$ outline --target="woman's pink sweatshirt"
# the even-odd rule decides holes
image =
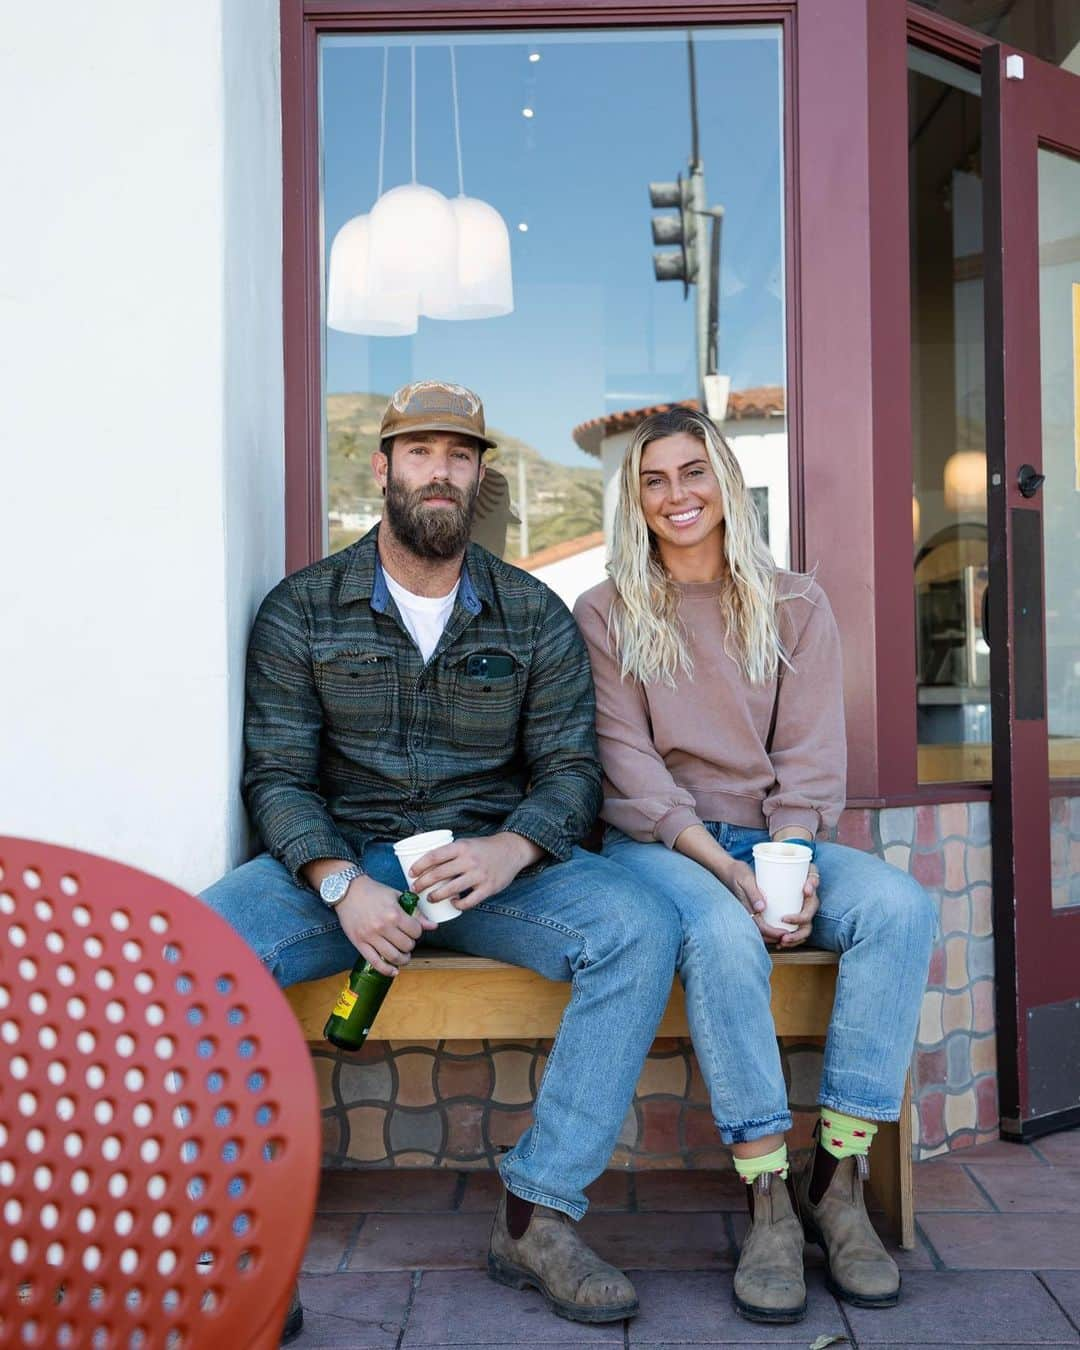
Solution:
[[[779,629],[790,664],[765,686],[751,686],[724,648],[724,633],[718,602],[720,583],[678,583],[680,614],[693,660],[693,679],[679,675],[676,689],[662,683],[646,686],[620,678],[618,662],[610,647],[606,622],[616,591],[609,580],[580,596],[573,612],[589,648],[597,695],[597,725],[605,779],[602,818],[638,841],[661,841],[670,848],[684,828],[710,820],[776,831],[786,825],[802,825],[816,834],[835,825],[845,804],[846,752],[839,631],[825,594],[817,584],[785,572],[779,573]]]

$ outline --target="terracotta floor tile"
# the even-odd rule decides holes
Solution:
[[[918,1164],[913,1169],[916,1213],[924,1213],[948,1211],[988,1211],[992,1208],[989,1202],[962,1166],[955,1164],[934,1166],[925,1164]],[[1027,1174],[1031,1169],[1026,1167],[1022,1169]]]
[[[860,1347],[889,1345],[958,1347],[992,1338],[1004,1346],[1017,1347],[1032,1344],[1077,1344],[1077,1339],[1067,1320],[1033,1274],[1022,1273],[950,1272],[915,1272],[905,1276],[903,1296],[898,1306],[885,1310],[866,1310],[845,1305],[845,1312]]]
[[[1064,1311],[1076,1325],[1080,1326],[1080,1271],[1052,1271],[1040,1273],[1040,1277]]]
[[[638,1317],[629,1322],[629,1346],[794,1344],[804,1348],[819,1335],[844,1335],[846,1330],[835,1300],[826,1293],[820,1273],[808,1281],[808,1311],[804,1321],[784,1326],[770,1326],[742,1320],[732,1305],[732,1272],[672,1272],[645,1271],[634,1278],[642,1309]]]
[[[590,1213],[582,1222],[581,1235],[606,1260],[624,1270],[656,1269],[679,1270],[729,1267],[734,1264],[734,1254],[729,1243],[723,1214],[682,1214],[675,1216],[655,1213],[622,1215]]]
[[[1023,1270],[1080,1269],[1080,1214],[998,1214],[926,1214],[920,1220],[921,1226],[945,1265],[956,1270]]]
[[[1039,1212],[1044,1213],[1080,1213],[1080,1165],[1072,1167],[1054,1166],[1036,1169],[1025,1166],[1013,1168],[1002,1164],[987,1167],[971,1166],[970,1173],[987,1192],[998,1209],[1005,1213]]]
[[[638,1208],[642,1211],[746,1211],[745,1183],[732,1171],[714,1172],[698,1171],[638,1172],[635,1179]]]
[[[1075,1166],[1080,1166],[1080,1127],[1044,1137],[1035,1141],[1035,1149],[1051,1162]]]
[[[424,1215],[389,1214],[367,1216],[347,1265],[350,1271],[369,1271],[455,1269],[479,1268],[485,1266],[490,1226],[490,1215],[453,1213]]]
[[[316,1215],[309,1238],[302,1266],[304,1274],[328,1274],[337,1271],[342,1257],[359,1221],[356,1215]]]
[[[540,1293],[534,1290],[515,1291],[494,1282],[484,1272],[462,1271],[458,1272],[425,1272],[418,1287],[402,1343],[403,1348],[429,1346],[491,1347],[498,1346],[596,1345],[623,1346],[623,1322],[592,1326],[569,1322],[550,1313]]]
[[[995,1140],[989,1143],[953,1150],[918,1166],[930,1168],[957,1164],[966,1166],[971,1165],[1046,1166],[1045,1161],[1029,1146],[1002,1140]]]
[[[416,1170],[396,1169],[345,1169],[323,1172],[317,1206],[318,1213],[373,1212],[423,1212],[448,1211],[452,1209],[458,1182],[456,1172],[433,1168]]]
[[[310,1276],[301,1279],[301,1299],[304,1305],[304,1329],[300,1338],[292,1344],[299,1350],[365,1350],[372,1348],[394,1347],[404,1320],[411,1290],[411,1276],[406,1272],[387,1274]]]

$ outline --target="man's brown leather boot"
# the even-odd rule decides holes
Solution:
[[[898,1303],[901,1284],[900,1272],[872,1226],[865,1207],[864,1184],[870,1174],[867,1157],[858,1154],[836,1160],[819,1142],[799,1182],[798,1193],[800,1210],[807,1239],[819,1245],[825,1253],[828,1288],[838,1297],[859,1307],[888,1307]]]
[[[777,1173],[763,1173],[746,1189],[752,1224],[743,1242],[734,1282],[734,1302],[737,1311],[747,1320],[775,1323],[791,1323],[805,1317],[806,1293],[803,1271],[803,1231],[794,1207],[790,1187]]]
[[[525,1201],[506,1190],[500,1200],[492,1229],[488,1261],[489,1276],[498,1282],[517,1289],[532,1287],[539,1290],[555,1313],[570,1320],[591,1323],[615,1321],[636,1315],[639,1307],[635,1289],[626,1275],[601,1260],[580,1238],[570,1217],[557,1210]]]

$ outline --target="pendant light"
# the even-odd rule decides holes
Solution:
[[[333,329],[373,336],[401,336],[417,332],[419,315],[447,319],[487,318],[512,313],[513,304],[509,234],[501,215],[490,204],[464,195],[455,52],[450,49],[459,194],[453,201],[416,180],[416,93],[415,48],[410,49],[411,87],[411,182],[382,193],[389,49],[384,49],[384,62],[377,199],[369,214],[352,217],[338,232],[331,247],[326,321]]]
[[[455,47],[450,46],[451,74],[459,195],[450,202],[457,226],[456,296],[450,306],[432,317],[460,320],[505,316],[514,310],[509,232],[503,218],[495,208],[483,200],[465,196]]]

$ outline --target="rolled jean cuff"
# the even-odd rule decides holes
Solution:
[[[725,1125],[718,1122],[717,1126],[724,1144],[729,1146],[734,1143],[743,1143],[752,1142],[772,1134],[785,1133],[792,1128],[792,1116],[788,1110],[764,1119],[754,1120],[735,1125]]]
[[[500,1172],[504,1184],[515,1196],[530,1203],[542,1205],[566,1214],[575,1221],[581,1221],[587,1209],[583,1206],[574,1205],[560,1198],[511,1181],[504,1174]]]
[[[870,1121],[893,1123],[899,1120],[902,1102],[898,1102],[895,1106],[870,1103],[855,1098],[841,1096],[834,1093],[822,1093],[819,1098],[819,1105],[823,1108],[831,1109],[843,1114]]]

